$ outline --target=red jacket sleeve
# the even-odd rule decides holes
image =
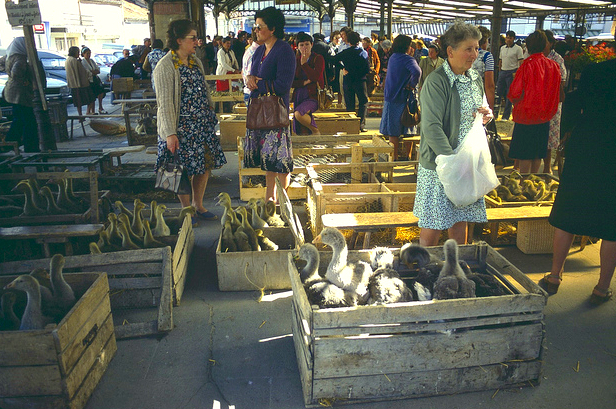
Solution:
[[[508,91],[507,97],[514,105],[523,99],[524,93],[525,80],[525,76],[526,66],[521,66],[517,71],[514,79]]]

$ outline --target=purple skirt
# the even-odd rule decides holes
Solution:
[[[295,97],[293,101],[294,105],[294,111],[299,113],[301,116],[305,115],[309,113],[311,120],[311,125],[316,128],[317,126],[314,118],[313,113],[318,110],[318,101],[315,100],[308,97],[308,91],[306,87],[296,89],[295,93]],[[303,126],[294,118],[293,123],[293,129],[294,133],[298,135],[303,134],[311,134],[310,130]]]

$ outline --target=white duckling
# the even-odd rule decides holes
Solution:
[[[345,290],[355,292],[358,296],[360,302],[367,302],[369,295],[368,286],[370,278],[373,274],[373,270],[368,263],[361,261],[354,263],[348,263],[348,248],[343,235],[336,228],[326,227],[313,241],[313,243],[321,242],[331,247],[333,251],[332,258],[327,268],[326,277],[329,281]]]

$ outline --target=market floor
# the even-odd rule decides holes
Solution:
[[[118,341],[118,350],[87,405],[86,409],[202,409],[215,407],[245,409],[298,409],[304,407],[302,389],[291,333],[291,298],[289,292],[279,292],[278,297],[267,297],[257,303],[259,292],[218,292],[215,251],[220,230],[220,222],[201,222],[195,229],[196,242],[189,268],[189,275],[181,305],[173,310],[175,329],[165,336]],[[587,246],[583,251],[573,247],[565,268],[564,282],[558,294],[550,297],[545,311],[546,347],[541,385],[426,398],[358,404],[352,407],[376,409],[505,408],[572,408],[615,409],[616,402],[616,302],[611,301],[599,307],[590,307],[588,300],[599,274],[599,243]],[[237,153],[227,152],[228,165],[214,172],[206,193],[205,206],[220,215],[223,211],[214,205],[214,197],[223,190],[231,194],[234,206],[239,204]],[[510,261],[536,282],[550,267],[551,255],[524,255],[515,246],[497,249]],[[59,144],[62,150],[126,145],[125,139],[118,137],[106,138],[91,136],[84,138],[77,130],[75,140]],[[154,161],[154,156],[142,153],[125,156],[128,161]],[[367,129],[378,129],[379,118],[368,118]]]

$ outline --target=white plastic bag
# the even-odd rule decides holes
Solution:
[[[436,160],[436,169],[439,179],[443,185],[445,193],[455,206],[466,206],[472,204],[499,185],[499,181],[492,163],[485,130],[482,123],[483,115],[478,113],[471,129],[459,147],[457,152],[451,155],[437,155]]]

